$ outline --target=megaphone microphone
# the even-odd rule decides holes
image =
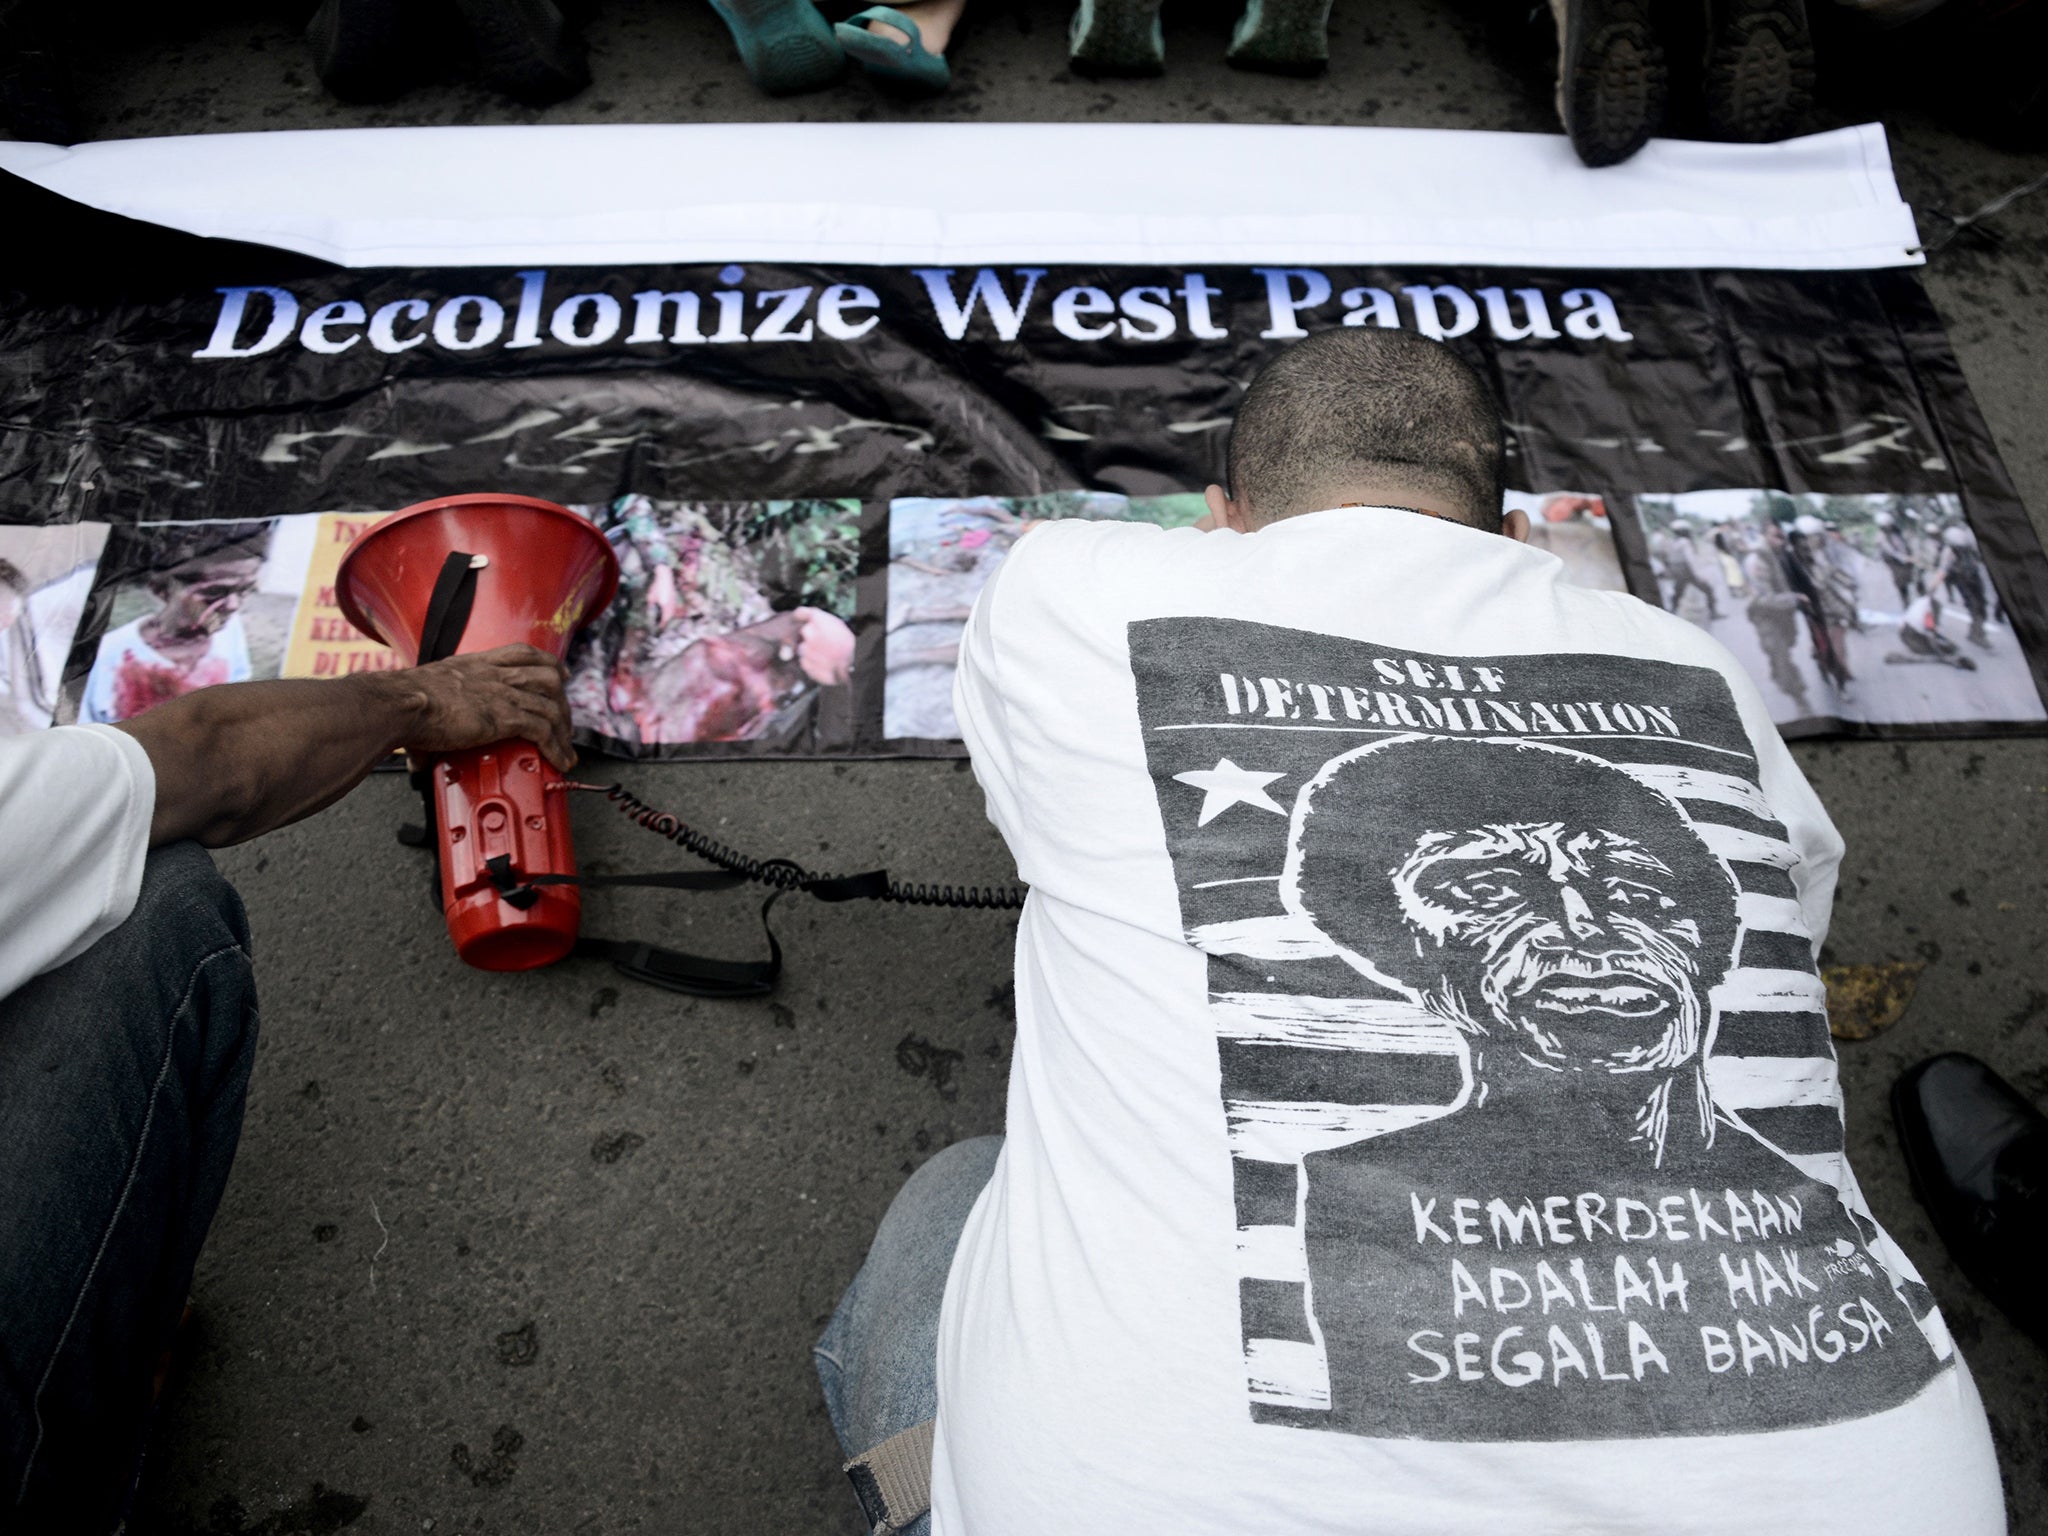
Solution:
[[[359,536],[340,563],[335,591],[349,623],[391,648],[410,666],[523,641],[562,659],[575,632],[610,603],[618,588],[619,564],[602,532],[564,506],[514,495],[472,494],[431,499],[388,515]],[[444,914],[459,957],[472,966],[491,971],[520,971],[552,964],[575,947],[582,915],[564,781],[530,741],[512,739],[427,759],[425,793],[433,815]]]

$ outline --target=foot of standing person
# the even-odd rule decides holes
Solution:
[[[1077,73],[1090,78],[1156,76],[1164,71],[1163,34],[1160,19],[1161,0],[1080,0],[1069,27],[1070,67]]]
[[[1302,76],[1321,74],[1328,64],[1327,29],[1333,0],[1247,0],[1225,57],[1233,67],[1272,73]]]
[[[305,34],[317,75],[332,94],[351,103],[387,103],[432,75],[445,56],[473,49],[479,75],[489,88],[528,105],[549,105],[574,94],[588,85],[589,73],[573,5],[565,9],[553,0],[457,0],[449,7],[422,6],[415,0],[323,0],[306,25]]]
[[[45,0],[0,1],[0,126],[24,141],[69,145],[85,137],[71,92],[69,67],[61,41],[56,7]]]
[[[456,7],[476,47],[480,74],[491,89],[528,105],[545,106],[565,99],[587,87],[590,78],[584,45],[576,27],[555,0],[456,0]]]
[[[1710,0],[1707,10],[1708,33],[1702,83],[1708,133],[1714,139],[1733,142],[1768,142],[1794,133],[1812,108],[1815,73],[1813,45],[1804,0]]]
[[[845,69],[845,56],[837,37],[811,0],[710,0],[711,6],[728,27],[745,69],[758,87],[767,94],[780,96],[818,89],[836,82]]]
[[[944,57],[965,7],[965,0],[909,0],[906,4],[873,6],[836,25],[835,30],[844,52],[879,83],[903,91],[934,96],[950,85],[950,71]]]
[[[1665,42],[1656,20],[1656,0],[1550,0],[1559,40],[1559,72],[1555,102],[1559,117],[1582,163],[1595,168],[1617,164],[1631,157],[1663,125],[1670,84]]]
[[[942,56],[948,49],[953,32],[964,12],[965,0],[909,0],[891,7],[916,23],[925,51]],[[912,41],[902,30],[883,20],[868,23],[866,30],[887,41],[897,44],[906,44]]]

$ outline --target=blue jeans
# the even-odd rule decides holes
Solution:
[[[182,843],[151,854],[133,915],[82,955],[0,1000],[0,1528],[19,1536],[32,1532],[105,1533],[124,1517],[144,1449],[156,1363],[173,1339],[201,1244],[222,1193],[238,1139],[258,1024],[247,931],[239,898],[198,846]]]
[[[861,1454],[893,1435],[937,1414],[936,1346],[941,1304],[950,1266],[970,1210],[990,1178],[1003,1143],[1000,1136],[984,1136],[948,1146],[911,1175],[886,1212],[863,1265],[845,1293],[813,1353],[832,1425],[845,1457]],[[907,1526],[905,1536],[929,1536],[929,1514]]]

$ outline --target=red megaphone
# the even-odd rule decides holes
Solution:
[[[523,641],[562,658],[575,631],[610,603],[618,585],[619,567],[604,535],[586,520],[556,503],[514,495],[473,494],[438,498],[391,513],[361,535],[343,558],[337,577],[338,604],[349,622],[415,664],[425,643],[439,654],[473,653]],[[575,864],[563,780],[529,741],[508,740],[430,760],[444,914],[460,958],[481,969],[513,972],[551,964],[574,947],[580,922],[580,896],[574,883],[533,885],[535,876],[574,876]]]

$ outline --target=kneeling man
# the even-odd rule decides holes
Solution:
[[[1258,375],[1240,407],[1208,531],[1060,521],[1025,536],[981,594],[962,646],[955,704],[991,814],[1031,886],[1016,945],[1017,1025],[1006,1135],[948,1148],[905,1185],[817,1352],[833,1421],[868,1498],[901,1526],[927,1432],[936,1536],[1028,1536],[1075,1530],[1455,1536],[1507,1532],[1997,1536],[2005,1516],[1991,1439],[1970,1375],[1909,1261],[1872,1220],[1844,1160],[1841,1101],[1817,965],[1843,846],[1736,660],[1699,628],[1626,595],[1578,588],[1502,506],[1503,424],[1482,382],[1447,349],[1408,334],[1356,328],[1304,340]]]

